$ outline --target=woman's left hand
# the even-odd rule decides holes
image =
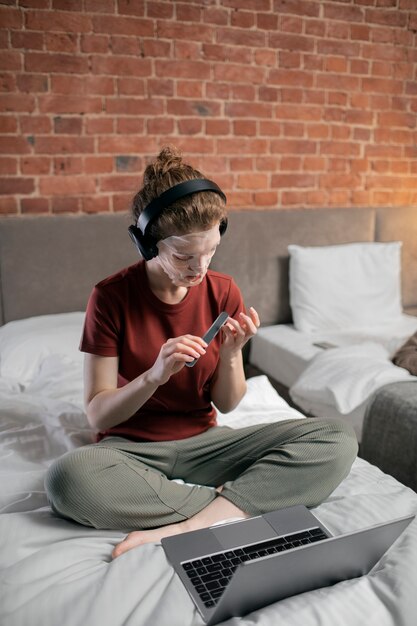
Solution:
[[[220,350],[220,356],[232,356],[240,351],[250,338],[256,334],[260,324],[260,322],[258,314],[254,308],[250,306],[249,311],[249,316],[241,312],[239,316],[239,321],[229,317],[226,323],[223,327],[223,341]]]

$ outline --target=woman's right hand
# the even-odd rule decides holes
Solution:
[[[155,362],[148,372],[148,379],[152,382],[161,385],[165,384],[172,375],[180,371],[187,363],[205,354],[207,345],[201,337],[191,335],[187,334],[179,337],[168,339],[162,346]]]

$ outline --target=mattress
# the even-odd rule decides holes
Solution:
[[[202,626],[202,621],[182,584],[167,560],[160,544],[150,544],[131,550],[112,562],[111,551],[124,536],[123,532],[88,528],[55,516],[49,508],[43,484],[46,469],[53,460],[67,451],[91,442],[92,436],[82,405],[82,364],[66,345],[55,340],[48,342],[48,329],[55,322],[48,318],[43,329],[36,323],[36,333],[31,341],[20,324],[12,338],[0,334],[0,368],[9,366],[8,372],[25,371],[25,383],[2,372],[0,383],[0,621],[3,626],[75,626],[83,624],[108,626]],[[244,626],[255,623],[265,626],[361,626],[414,626],[417,612],[417,568],[417,523],[415,519],[368,575],[286,599],[238,620]],[[417,494],[362,459],[356,459],[347,477],[328,498],[313,511],[334,535],[417,513]],[[234,427],[290,418],[303,419],[303,414],[291,408],[278,395],[264,375],[248,380],[248,391],[239,406],[227,415],[219,415],[219,423]],[[38,338],[43,353],[34,358]],[[23,351],[15,344],[24,340]],[[82,317],[67,322],[82,322]],[[30,364],[24,361],[30,352]],[[225,624],[237,624],[235,618]]]
[[[359,441],[361,440],[363,419],[369,397],[378,387],[390,382],[409,379],[409,375],[406,371],[391,364],[389,359],[394,353],[417,328],[417,317],[402,315],[397,323],[370,327],[363,327],[347,331],[320,332],[309,334],[298,331],[291,325],[278,325],[262,327],[251,341],[250,362],[265,373],[290,389],[290,394],[295,403],[307,414],[345,419],[354,426]],[[351,393],[352,401],[340,401],[333,387],[338,386],[337,375],[345,380],[344,394]],[[358,381],[357,363],[373,354],[375,359],[368,358],[367,367],[362,379]],[[379,380],[375,378],[375,371],[381,368],[381,358],[385,363]],[[356,389],[369,376],[369,389]],[[329,343],[334,348],[325,350],[317,344]],[[331,376],[333,388],[329,390]]]

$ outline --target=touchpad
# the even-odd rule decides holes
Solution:
[[[276,533],[270,525],[261,517],[257,517],[232,523],[217,527],[211,527],[211,530],[224,549],[236,547],[269,539],[276,537]]]

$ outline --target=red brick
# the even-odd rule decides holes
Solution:
[[[45,75],[38,75],[34,74],[30,75],[26,74],[17,75],[17,86],[20,92],[34,93],[38,92],[40,93],[48,91],[48,77]]]
[[[117,93],[120,95],[128,95],[143,96],[145,93],[145,79],[132,78],[128,77],[125,77],[117,79]],[[148,84],[149,95],[155,95],[150,84],[150,78]]]
[[[211,43],[214,39],[214,29],[210,26],[199,24],[194,24],[190,25],[182,23],[182,24],[167,20],[168,21],[157,21],[157,27],[158,37],[161,39],[167,39],[172,41],[184,39],[184,40]],[[150,37],[153,37],[153,32],[151,32]]]
[[[172,18],[174,13],[174,3],[168,3],[157,1],[150,1],[148,0],[146,4],[147,17],[156,18]]]
[[[230,135],[230,120],[217,120],[213,119],[211,120],[206,120],[205,125],[205,130],[206,134],[211,135]]]
[[[112,194],[112,208],[114,212],[125,212],[129,210],[132,203],[132,193],[128,194]]]
[[[265,189],[268,185],[268,175],[261,173],[246,173],[238,176],[237,187],[239,189]]]
[[[237,121],[233,122],[233,134],[236,136],[255,136],[257,133],[257,121],[241,120]]]
[[[98,150],[100,153],[121,154],[141,154],[156,153],[160,146],[155,138],[149,137],[112,136],[107,137],[99,137],[98,146]]]
[[[265,68],[259,67],[245,67],[241,65],[223,64],[216,64],[214,67],[214,79],[220,81],[241,83],[243,75],[245,82],[257,84],[264,84],[266,75]]]
[[[303,87],[307,89],[313,87],[313,76],[311,73],[298,70],[279,69],[277,70],[271,70],[269,76],[269,83],[283,85],[289,85],[294,86]]]
[[[3,92],[8,93],[16,91],[16,79],[14,75],[5,73],[4,74],[0,74],[0,92]]]
[[[84,173],[89,174],[104,174],[113,172],[114,161],[112,157],[102,156],[87,156],[84,160]]]
[[[36,157],[29,156],[20,159],[20,168],[22,174],[38,176],[39,175],[46,175],[51,173],[52,160],[48,157]]]
[[[122,54],[126,55],[141,56],[141,41],[137,37],[129,36],[111,36],[111,49],[113,54],[116,55]]]
[[[27,50],[32,49],[42,50],[44,43],[44,36],[42,33],[18,31],[12,31],[10,35],[12,47],[17,48],[22,48]]]
[[[85,0],[85,12],[111,13],[115,13],[115,5],[117,0]]]
[[[0,132],[5,133],[16,133],[17,131],[17,119],[15,116],[9,115],[3,115],[1,116],[0,117]]]
[[[51,177],[42,177],[39,181],[39,190],[41,195],[64,195],[75,194],[94,193],[95,189],[95,182],[91,177],[81,176],[55,176]]]
[[[87,34],[81,36],[81,48],[82,52],[91,53],[107,53],[110,48],[110,37],[106,35],[93,35]]]
[[[188,4],[184,3],[176,2],[175,5],[176,13],[176,17],[177,21],[183,21],[200,22],[202,18],[202,8],[198,6],[192,6],[189,2]]]
[[[357,143],[345,142],[328,141],[324,141],[320,143],[319,153],[323,155],[344,155],[359,156],[360,152],[360,147]]]
[[[76,213],[80,211],[81,203],[81,199],[78,197],[68,196],[62,197],[56,196],[52,196],[50,200],[51,209],[52,213]]]
[[[278,203],[278,193],[275,191],[263,191],[259,192],[254,192],[254,201],[257,206],[261,207],[265,207],[270,206],[277,207]]]
[[[101,98],[95,97],[84,97],[64,95],[50,95],[46,96],[39,96],[38,100],[39,104],[39,111],[47,113],[78,113],[82,114],[87,113],[100,113],[102,110],[102,105]]]
[[[52,0],[52,8],[55,9],[69,11],[82,11],[83,7],[82,0]]]
[[[167,113],[169,114],[182,116],[187,115],[197,115],[203,117],[216,117],[220,115],[221,108],[219,102],[207,101],[199,101],[180,99],[170,99],[167,103]]]
[[[113,191],[118,192],[129,191],[133,193],[137,190],[138,184],[138,178],[136,174],[130,175],[122,175],[118,175],[110,176],[104,176],[99,179],[100,183],[100,191],[105,192],[109,192]]]
[[[204,84],[201,82],[190,80],[176,80],[176,95],[180,98],[184,98],[203,99],[203,90]],[[209,94],[206,95],[209,97]],[[173,88],[174,91],[174,85]]]
[[[114,118],[110,117],[100,117],[96,118],[86,118],[86,133],[95,135],[100,134],[113,134],[114,130]]]
[[[4,195],[21,194],[29,194],[33,192],[35,188],[34,185],[34,179],[30,178],[16,177],[9,177],[5,178],[0,178],[0,194]]]
[[[360,187],[361,183],[361,178],[359,175],[336,173],[329,174],[321,174],[319,177],[319,185],[321,188],[332,189],[351,189]]]
[[[150,37],[154,36],[154,28],[153,21],[142,18],[113,16],[98,15],[92,17],[93,26],[92,29],[95,33],[107,33],[112,35],[116,34],[127,35],[138,37]]]
[[[83,162],[81,157],[65,156],[63,157],[58,157],[54,158],[53,163],[53,170],[54,174],[64,176],[79,174],[83,174]]]
[[[178,120],[177,124],[178,132],[182,135],[188,135],[201,134],[203,127],[203,123],[201,119],[195,118],[185,118]]]
[[[174,81],[171,79],[165,79],[148,79],[147,82],[148,92],[149,96],[166,96],[170,97],[174,96]],[[197,84],[197,87],[199,87],[201,92],[201,84]],[[122,94],[123,92],[118,91]],[[194,82],[190,84],[195,84]],[[184,84],[184,81],[181,82]]]
[[[246,101],[255,101],[256,97],[256,92],[255,87],[251,85],[247,85],[233,84],[231,88],[231,96],[233,100]]]
[[[52,136],[54,137],[37,137],[35,143],[35,152],[39,154],[68,154],[91,153],[94,151],[94,139],[90,137]]]
[[[282,132],[282,126],[281,122],[273,120],[259,120],[259,136],[269,136],[271,137],[276,136],[280,136]]]
[[[173,46],[172,42],[168,41],[155,40],[151,39],[143,39],[142,41],[143,55],[146,57],[157,57],[170,58],[172,55],[171,51]]]
[[[368,77],[366,78],[362,78],[361,82],[363,92],[369,92],[380,93],[401,94],[403,90],[403,85],[401,81],[387,79]]]
[[[290,105],[284,104],[279,104],[275,106],[275,117],[278,119],[299,119],[305,121],[317,121],[321,120],[322,114],[320,107],[310,106],[299,106],[295,107]]]
[[[25,13],[25,24],[27,30],[38,30],[44,32],[51,31],[68,33],[69,32],[79,33],[84,32],[91,32],[92,28],[92,21],[90,17],[80,12],[74,14],[66,11],[31,11]]]
[[[202,51],[202,58],[205,60],[209,60],[218,61],[226,63],[234,63],[250,65],[252,64],[253,52],[252,48],[242,46],[238,46],[234,48],[230,46],[214,44],[203,44]]]
[[[57,134],[74,134],[79,135],[82,131],[82,119],[79,117],[74,117],[64,118],[59,116],[54,118],[54,132]]]
[[[286,50],[293,51],[313,52],[315,48],[315,42],[313,38],[297,35],[277,33],[271,33],[269,36],[269,47]]]
[[[168,118],[166,116],[158,118],[151,118],[146,121],[146,125],[147,133],[157,135],[169,135],[173,133],[174,129],[174,122],[172,118]]]
[[[56,33],[45,33],[45,46],[46,50],[67,53],[72,53],[76,54],[78,51],[78,36],[74,34],[70,33],[66,34]]]
[[[217,141],[218,150],[217,151],[219,155],[226,154],[257,154],[265,154],[267,142],[263,139],[255,139],[240,137],[238,138],[219,138]]]
[[[39,116],[33,115],[27,116],[23,115],[19,117],[20,127],[21,131],[26,134],[31,134],[35,135],[40,134],[48,134],[51,132],[52,128],[51,120],[49,116]]]
[[[225,106],[225,115],[229,117],[269,118],[271,117],[272,108],[270,104],[264,103],[237,103],[227,103]]]
[[[119,14],[124,14],[138,16],[143,16],[145,11],[145,4],[144,0],[134,0],[134,2],[131,0],[117,0],[117,6]]]
[[[379,8],[375,9],[369,9],[366,9],[365,16],[365,21],[368,23],[373,23],[382,24],[399,27],[405,27],[407,23],[408,16],[406,12],[396,10],[383,10]]]
[[[231,26],[235,26],[241,28],[252,28],[255,24],[256,19],[256,15],[254,12],[244,11],[236,11],[231,14],[231,23],[230,21]]]
[[[81,198],[81,211],[84,213],[105,213],[110,211],[110,202],[111,198],[108,196],[104,196],[100,195],[100,196],[89,197],[85,197]]]
[[[132,117],[134,118],[117,118],[117,132],[121,134],[143,134],[145,129],[145,122],[144,118]]]
[[[18,163],[16,158],[0,157],[0,174],[5,175],[16,175],[17,173],[17,163]]]
[[[118,172],[137,172],[142,170],[143,166],[142,160],[140,157],[127,155],[119,155],[114,158],[115,170]]]
[[[394,126],[414,128],[416,127],[416,116],[410,113],[392,112],[387,113],[378,113],[378,125],[382,127]]]
[[[0,54],[0,70],[13,71],[20,71],[22,67],[22,55],[20,52],[12,51],[6,51],[2,50]]]
[[[77,76],[59,75],[51,75],[51,92],[59,94],[74,94],[91,96],[92,95],[112,95],[115,93],[114,78],[105,76]]]
[[[22,214],[32,214],[49,213],[49,203],[48,199],[42,198],[20,198],[20,205]]]
[[[81,74],[89,72],[88,59],[84,57],[65,54],[58,54],[34,52],[25,55],[25,70],[29,72],[43,72],[48,74],[52,72],[72,73]]]
[[[119,97],[117,98],[106,98],[105,110],[109,114],[136,115],[160,115],[164,113],[163,99],[124,98]]]
[[[229,18],[229,12],[224,8],[212,6],[212,7],[208,6],[204,7],[203,16],[203,22],[210,24],[223,25],[227,25]]]
[[[211,70],[210,66],[206,63],[200,61],[182,60],[167,60],[165,61],[155,60],[155,70],[156,76],[180,78],[191,78],[201,80],[210,78]]]
[[[94,74],[108,74],[117,76],[121,76],[125,75],[130,76],[150,76],[152,72],[152,67],[149,59],[143,59],[126,56],[92,56],[92,70]]]
[[[17,30],[23,26],[23,13],[20,9],[12,8],[0,7],[0,23],[2,26],[2,28],[9,29],[13,29]]]
[[[27,139],[22,137],[0,136],[0,154],[22,154],[29,153],[31,150],[30,144]]]
[[[5,196],[0,196],[0,214],[13,214],[17,213],[18,208],[17,205],[17,200],[15,197]]]

